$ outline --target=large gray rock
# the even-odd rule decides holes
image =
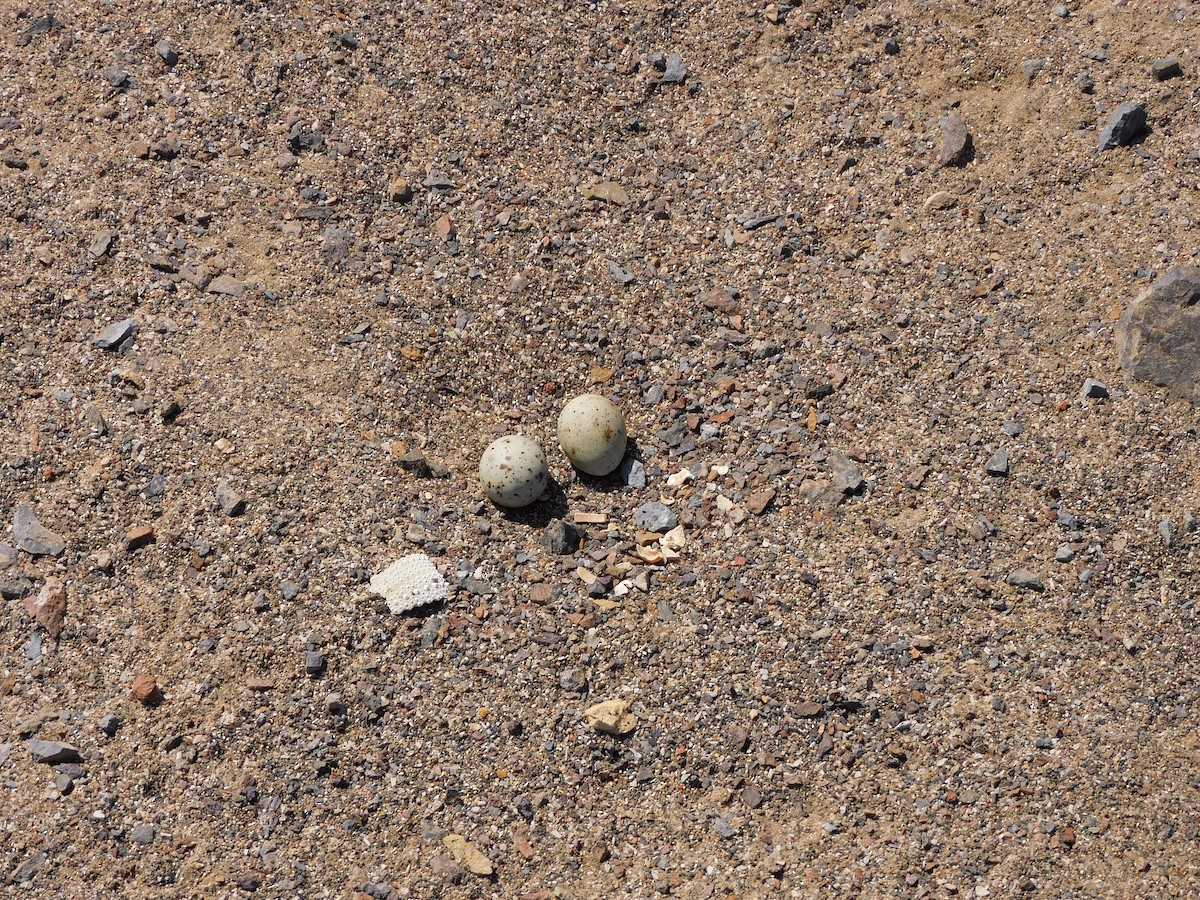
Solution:
[[[829,455],[829,465],[834,489],[844,494],[856,494],[864,487],[864,480],[860,468],[844,454],[838,451],[832,451]]]
[[[1177,267],[1169,270],[1127,307],[1116,326],[1116,341],[1122,367],[1128,376],[1164,387],[1175,396],[1200,405],[1200,267]]]
[[[15,544],[19,549],[36,556],[44,555],[53,556],[60,556],[65,551],[65,543],[60,536],[41,525],[31,507],[20,502],[14,509],[11,534]]]
[[[1145,128],[1147,123],[1147,112],[1143,105],[1132,102],[1124,102],[1114,109],[1099,132],[1098,142],[1100,151],[1109,150],[1132,143]]]
[[[75,763],[83,760],[77,748],[67,743],[40,739],[31,739],[26,742],[26,746],[35,762],[46,764]]]
[[[126,319],[113,323],[92,339],[94,345],[105,351],[118,351],[125,342],[139,331],[140,325],[137,319],[131,318]]]

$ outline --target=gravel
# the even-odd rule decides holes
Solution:
[[[1172,387],[1122,349],[1139,298],[1170,272],[1196,265],[1195,13],[1182,4],[915,4],[609,5],[155,4],[11,5],[0,19],[6,77],[0,113],[0,422],[0,544],[0,700],[4,886],[26,896],[508,897],[1196,896],[1195,516],[1195,377],[1159,355]],[[578,475],[553,441],[562,404],[583,392],[612,397],[629,423],[629,466],[601,479]],[[540,502],[512,511],[488,504],[476,480],[481,449],[512,432],[545,446],[552,480]],[[370,579],[411,554],[424,554],[450,591],[393,613]],[[83,762],[36,763],[24,740],[74,746]],[[652,531],[634,514],[660,503],[676,524]],[[1174,52],[1183,74],[1157,81],[1151,61]],[[1011,458],[1007,477],[990,477],[985,465],[1002,448]],[[1147,114],[1111,123],[1125,102]]]

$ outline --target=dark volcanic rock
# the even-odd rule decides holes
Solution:
[[[1175,267],[1158,279],[1126,309],[1116,326],[1116,341],[1122,367],[1128,376],[1165,387],[1172,395],[1200,404],[1200,267]]]
[[[1124,102],[1113,110],[1099,134],[1099,150],[1104,151],[1129,144],[1146,128],[1147,116],[1145,106],[1132,102]]]

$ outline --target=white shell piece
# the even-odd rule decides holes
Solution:
[[[432,560],[424,554],[415,553],[398,560],[371,578],[369,585],[371,591],[384,597],[392,614],[400,614],[415,608],[432,603],[446,600],[448,596],[447,584]]]

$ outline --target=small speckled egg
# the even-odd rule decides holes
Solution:
[[[534,440],[522,435],[507,435],[492,442],[483,453],[479,467],[480,480],[487,495],[497,505],[510,508],[526,507],[541,497],[548,484],[549,476],[546,460],[542,449]]]
[[[624,418],[619,408],[605,397],[594,394],[585,394],[573,399],[564,408],[557,422],[557,435],[560,446],[575,468],[590,475],[601,476],[611,473],[620,463],[626,450],[627,436]]]

